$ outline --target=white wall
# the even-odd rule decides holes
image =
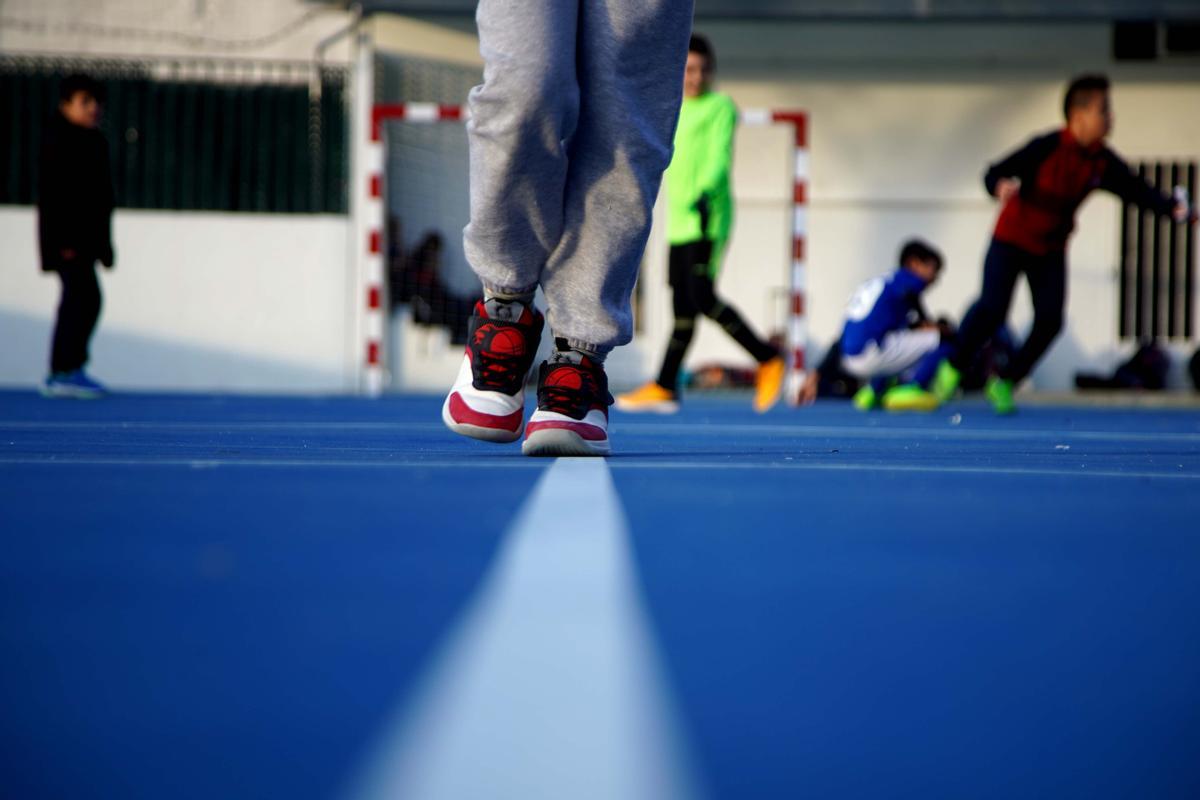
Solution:
[[[354,370],[362,351],[351,334],[348,217],[117,210],[114,219],[118,269],[101,273],[105,305],[92,349],[91,370],[116,388],[263,391],[352,391]],[[0,53],[28,52],[88,57],[111,55],[126,58],[208,57],[240,61],[312,61],[318,42],[347,25],[352,15],[339,3],[321,4],[303,0],[3,0]],[[38,270],[33,209],[0,206],[0,385],[32,385],[44,377],[58,289],[57,279]],[[342,38],[325,53],[326,64],[349,62],[349,38]]]
[[[900,242],[917,234],[940,245],[949,265],[940,284],[927,293],[929,310],[959,317],[978,291],[982,264],[997,210],[982,188],[984,164],[1027,140],[1032,134],[1059,124],[1060,81],[1027,80],[998,86],[989,81],[848,84],[842,81],[782,80],[726,82],[725,86],[743,106],[798,107],[811,112],[811,183],[809,271],[810,329],[815,341],[826,343],[837,336],[843,304],[858,283],[892,266]],[[1035,388],[1068,389],[1078,368],[1108,371],[1129,352],[1116,339],[1118,204],[1111,196],[1096,194],[1084,206],[1070,251],[1068,328],[1032,378]],[[1200,124],[1200,83],[1119,84],[1113,94],[1118,120],[1112,145],[1126,157],[1200,157],[1200,141],[1192,133]],[[778,231],[766,236],[755,232],[772,212],[744,200],[722,287],[734,298],[741,274],[754,274],[765,260],[783,264]],[[736,352],[712,331],[705,331],[691,362],[720,355],[735,358]],[[768,158],[786,165],[786,148],[748,147],[750,137],[745,135],[737,156],[743,162]],[[1011,318],[1021,333],[1031,316],[1023,288]],[[749,187],[738,186],[739,195],[750,195]]]
[[[113,221],[118,263],[112,272],[100,270],[105,305],[93,344],[90,370],[117,389],[161,389],[341,392],[352,388],[352,355],[357,354],[348,332],[349,291],[346,268],[348,222],[345,217],[159,212],[118,210]],[[0,216],[0,385],[32,386],[45,376],[58,287],[56,276],[39,272],[33,209],[3,207]]]
[[[1127,157],[1200,157],[1200,61],[1114,67],[1108,60],[1108,26],[1091,24],[749,23],[699,21],[718,49],[721,85],[743,107],[801,108],[810,112],[812,165],[809,265],[812,340],[823,346],[838,334],[842,306],[856,284],[890,267],[902,239],[919,234],[939,244],[949,258],[945,278],[928,296],[930,309],[959,317],[976,291],[995,210],[979,183],[986,162],[1058,122],[1061,85],[1070,73],[1105,68],[1117,78],[1115,147]],[[96,373],[121,385],[221,388],[350,388],[346,372],[359,353],[349,338],[345,219],[117,212],[121,266],[105,279],[109,300],[96,343]],[[323,6],[300,27],[268,45],[246,49],[230,44],[276,31],[315,8],[302,0],[95,0],[69,3],[5,0],[4,16],[44,22],[42,28],[0,27],[0,49],[88,53],[228,55],[256,58],[310,58],[317,39],[346,23],[346,12]],[[789,140],[785,131],[741,131],[734,169],[739,219],[720,287],[760,332],[782,325],[788,255]],[[1097,195],[1085,205],[1071,252],[1069,328],[1033,377],[1037,388],[1065,388],[1077,369],[1109,370],[1125,353],[1116,338],[1116,208],[1112,200]],[[0,209],[1,382],[30,382],[40,378],[55,292],[52,280],[38,275],[33,257],[31,209]],[[609,361],[615,387],[641,380],[655,371],[671,326],[661,229],[655,229],[643,271],[644,328],[633,344]],[[469,18],[377,26],[384,49],[427,55],[433,41],[451,63],[478,64]],[[688,361],[749,362],[713,325],[704,324]],[[166,343],[193,356],[127,359],[133,341]],[[122,35],[121,27],[204,35],[207,41]],[[71,32],[72,20],[108,26],[103,36]],[[1029,321],[1028,303],[1020,293],[1013,317],[1018,326]],[[348,58],[344,41],[330,59]]]
[[[844,303],[857,284],[892,267],[901,241],[916,234],[936,242],[946,254],[949,268],[927,297],[931,311],[960,317],[976,293],[997,209],[981,188],[984,165],[1039,132],[1061,125],[1061,93],[1069,76],[1087,70],[1107,71],[1115,80],[1116,131],[1111,144],[1127,158],[1200,158],[1200,61],[1194,59],[1145,64],[1114,64],[1110,58],[1111,28],[1105,23],[744,22],[698,19],[696,28],[712,38],[718,55],[719,85],[743,107],[796,108],[810,112],[811,181],[809,211],[809,329],[817,353],[838,335]],[[763,334],[783,327],[790,246],[790,140],[785,129],[739,131],[734,172],[738,216],[720,289]],[[1032,378],[1036,389],[1068,389],[1077,370],[1110,371],[1132,348],[1117,341],[1117,203],[1098,193],[1084,205],[1070,253],[1068,327]],[[671,328],[665,245],[660,224],[652,234],[642,269],[643,326],[633,344],[609,358],[613,385],[629,385],[655,374]],[[751,360],[712,323],[702,323],[686,364],[690,368],[709,361],[749,365]],[[1032,317],[1025,288],[1019,289],[1011,320],[1022,334]],[[472,30],[470,19],[426,19],[462,33]]]
[[[723,89],[743,107],[794,108],[810,112],[809,327],[818,352],[839,334],[844,303],[857,284],[892,267],[901,241],[916,234],[939,244],[949,260],[942,282],[927,293],[930,310],[959,318],[976,295],[997,209],[981,187],[984,165],[1039,132],[1061,125],[1061,96],[1067,76],[1085,69],[1104,69],[1116,79],[1114,147],[1127,158],[1200,158],[1200,61],[1116,67],[1108,62],[1108,27],[1103,25],[801,24],[697,23],[714,40]],[[720,289],[763,332],[782,325],[789,237],[787,168],[790,146],[785,133],[741,128],[733,173],[739,213]],[[1133,349],[1117,340],[1118,202],[1097,193],[1083,207],[1070,252],[1068,327],[1033,376],[1032,384],[1039,389],[1069,389],[1076,370],[1109,371]],[[665,244],[656,230],[643,269],[647,327],[638,344],[646,375],[653,374],[669,334],[669,296],[665,287]],[[686,365],[692,367],[707,361],[753,363],[714,324],[702,324]],[[1011,320],[1022,335],[1032,314],[1022,285]]]

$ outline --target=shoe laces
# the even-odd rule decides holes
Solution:
[[[603,372],[586,360],[578,364],[568,361],[552,360],[545,365],[538,392],[538,408],[566,415],[581,420],[592,408],[604,406],[611,403],[606,390]]]
[[[477,304],[468,342],[472,357],[473,383],[477,389],[495,391],[510,395],[519,391],[529,370],[541,327],[541,318],[525,306],[517,303],[498,304],[495,300]]]
[[[474,383],[478,388],[499,391],[509,394],[513,393],[524,379],[524,375],[527,370],[527,360],[524,348],[518,353],[505,352],[494,349],[493,345],[497,333],[501,331],[513,331],[517,336],[522,334],[511,326],[501,326],[485,323],[476,330],[472,340],[472,347],[475,357]]]

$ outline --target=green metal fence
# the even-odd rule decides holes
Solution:
[[[129,208],[285,213],[346,213],[347,207],[348,151],[347,75],[343,69],[322,69],[319,94],[307,82],[161,76],[162,65],[133,62],[70,61],[5,57],[0,58],[0,204],[28,205],[36,202],[37,154],[44,125],[57,108],[59,81],[72,72],[86,72],[104,83],[107,93],[102,128],[109,142],[117,204]]]

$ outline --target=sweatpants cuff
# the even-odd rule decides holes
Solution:
[[[505,299],[527,297],[532,297],[536,292],[538,286],[536,283],[526,288],[515,288],[499,287],[484,283],[483,286],[485,296]]]
[[[601,361],[613,350],[613,346],[601,346],[580,340],[555,336],[556,340],[560,338],[565,339],[567,345],[570,349],[582,351],[588,354],[594,355]]]

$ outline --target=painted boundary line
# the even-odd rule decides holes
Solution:
[[[616,470],[815,471],[942,474],[976,474],[998,476],[1024,476],[1082,478],[1160,479],[1200,481],[1200,472],[1174,472],[1162,470],[1119,470],[1108,468],[1093,469],[1082,463],[1075,468],[1009,467],[967,466],[962,465],[841,463],[815,460],[796,461],[786,455],[783,461],[761,462],[656,460],[652,457],[642,460],[616,457],[611,466]],[[476,469],[479,465],[462,458],[400,461],[396,460],[328,459],[221,459],[193,458],[151,459],[131,457],[23,457],[7,458],[0,454],[0,466],[66,466],[171,467],[194,469],[252,468],[315,469]],[[506,469],[536,469],[544,467],[538,460],[516,456],[494,465]],[[1073,456],[1062,455],[1064,460]]]
[[[346,795],[353,800],[488,798],[496,800],[611,800],[669,800],[699,796],[638,587],[625,518],[604,459],[558,459],[547,469],[506,534],[480,590],[419,681],[409,707],[396,713]]]
[[[1032,444],[1050,440],[1061,441],[1200,443],[1200,432],[1071,430],[945,427],[912,428],[760,424],[746,423],[713,423],[702,426],[705,436],[744,435],[796,438],[811,437],[857,439],[891,439],[989,441],[1026,441]],[[210,423],[142,422],[95,423],[78,421],[6,421],[0,420],[0,431],[58,430],[111,431],[193,431],[198,432],[251,431],[443,431],[445,426],[440,422],[412,422],[378,421],[373,422],[265,421],[260,422],[214,421]],[[698,429],[695,425],[635,422],[621,420],[612,424],[615,430],[661,435],[694,437]]]
[[[1200,432],[1145,432],[1089,430],[1016,429],[1004,428],[979,429],[960,427],[896,427],[781,425],[743,423],[723,424],[717,423],[703,426],[706,436],[726,434],[754,434],[775,437],[816,437],[856,439],[969,440],[1023,441],[1035,444],[1043,440],[1058,442],[1076,440],[1122,442],[1138,442],[1155,441],[1175,443],[1182,442],[1200,443]],[[636,427],[637,432],[659,435],[695,436],[698,429],[695,425],[676,424],[620,422],[620,429]]]

